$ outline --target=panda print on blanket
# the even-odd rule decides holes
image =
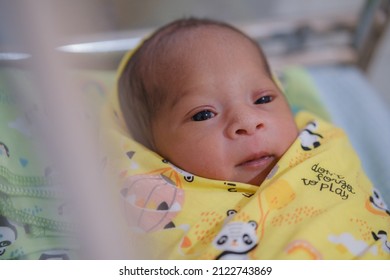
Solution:
[[[301,146],[303,150],[308,151],[312,150],[320,146],[321,145],[320,141],[323,137],[323,136],[315,132],[317,130],[318,126],[316,122],[312,121],[303,129],[299,135],[300,143],[301,141]]]
[[[17,232],[16,227],[11,224],[7,219],[6,217],[2,216],[0,216],[0,256],[2,256],[5,252],[7,247],[8,247],[17,240]]]
[[[226,223],[218,235],[214,238],[213,244],[216,248],[222,251],[217,257],[216,259],[221,260],[240,260],[248,259],[248,253],[257,247],[258,243],[258,239],[256,231],[258,225],[255,221],[251,220],[252,221],[244,222],[238,221]],[[228,221],[236,214],[236,210],[229,210],[227,213],[228,216],[227,221]]]

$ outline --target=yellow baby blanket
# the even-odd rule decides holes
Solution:
[[[115,120],[104,127],[110,138],[106,165],[117,180],[117,185],[113,190],[118,199],[129,234],[129,241],[137,245],[140,258],[163,259],[390,259],[390,211],[362,170],[359,160],[343,131],[308,113],[297,113],[296,122],[301,131],[299,136],[260,186],[224,181],[212,180],[195,176],[176,167],[145,147],[133,141],[126,130],[120,112],[114,107],[106,111],[106,119]]]

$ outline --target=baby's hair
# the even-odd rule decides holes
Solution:
[[[180,32],[193,30],[198,28],[211,27],[217,27],[227,29],[237,33],[250,41],[258,50],[260,55],[263,59],[266,73],[271,77],[270,67],[264,54],[258,43],[240,30],[226,23],[209,19],[189,18],[174,21],[158,29],[139,46],[134,52],[125,66],[118,80],[118,91],[120,107],[124,117],[128,129],[132,135],[133,139],[150,149],[154,150],[152,131],[151,123],[160,106],[164,101],[166,95],[162,91],[157,81],[156,75],[158,59],[164,56],[169,50],[170,43],[180,41]]]

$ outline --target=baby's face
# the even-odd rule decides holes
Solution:
[[[204,29],[200,31],[194,31],[184,39],[183,46],[168,59],[169,63],[161,75],[166,85],[167,99],[152,121],[154,145],[158,153],[177,166],[195,175],[212,179],[241,182],[260,185],[276,163],[294,141],[298,133],[292,114],[284,96],[265,70],[264,62],[257,50],[251,43],[240,35],[229,30],[219,29]]]

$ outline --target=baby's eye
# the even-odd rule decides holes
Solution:
[[[192,118],[193,121],[204,121],[214,117],[215,115],[216,114],[208,110],[204,110],[202,111],[201,111],[195,114]]]
[[[265,104],[271,102],[273,99],[273,97],[268,95],[264,96],[263,96],[256,100],[255,103],[256,104]]]

